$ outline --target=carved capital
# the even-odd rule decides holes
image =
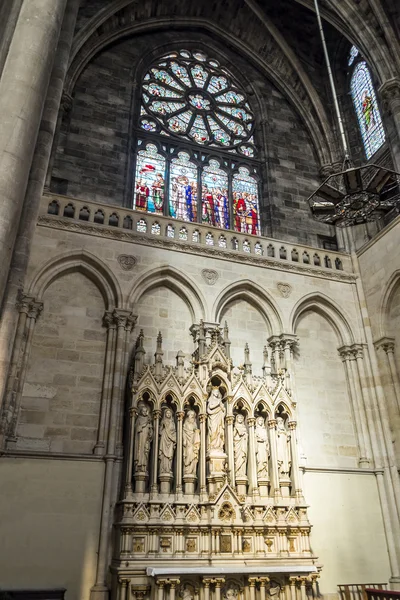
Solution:
[[[64,91],[62,93],[61,102],[61,106],[64,112],[67,113],[71,111],[72,110],[73,100],[72,96]]]
[[[226,417],[226,422],[228,425],[232,425],[234,420],[234,417],[233,416],[230,416]]]
[[[250,419],[249,417],[247,421],[249,426],[249,427],[253,427],[255,423],[255,419],[254,417],[250,417]]]
[[[290,430],[295,430],[297,426],[297,422],[295,421],[289,421],[288,426]]]
[[[271,429],[275,429],[276,425],[276,420],[274,419],[270,419],[272,420],[268,420],[268,427]]]
[[[338,351],[339,355],[343,362],[345,362],[352,359],[353,357],[353,355],[352,350],[350,346],[343,346],[339,348],[338,347]]]
[[[177,419],[178,421],[182,421],[185,415],[185,413],[183,412],[178,412],[176,413]]]
[[[207,419],[207,415],[203,413],[199,415],[200,424],[201,423],[205,423]]]
[[[28,317],[35,320],[36,321],[43,309],[43,303],[41,302],[32,301],[30,304],[28,313]]]
[[[153,411],[153,419],[154,421],[158,421],[160,419],[161,415],[161,410],[157,409]]]
[[[394,353],[395,345],[395,338],[387,337],[383,337],[374,343],[376,350],[381,349],[387,354],[392,354]]]

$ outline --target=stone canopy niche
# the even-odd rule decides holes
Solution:
[[[309,543],[310,525],[300,483],[296,434],[296,402],[292,395],[288,365],[295,340],[294,336],[273,336],[264,350],[263,376],[254,376],[247,343],[242,366],[232,365],[228,329],[201,322],[190,329],[197,346],[189,366],[185,364],[184,353],[178,352],[175,366],[164,365],[161,333],[158,337],[154,365],[144,365],[144,337],[142,331],[138,337],[130,378],[131,397],[123,498],[119,501],[115,529],[117,534],[112,568],[115,586],[121,599],[175,600],[176,595],[183,600],[266,600],[267,596],[297,600],[305,600],[306,595],[317,595],[318,568]]]

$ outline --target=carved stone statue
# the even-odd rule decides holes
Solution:
[[[268,437],[267,431],[265,425],[264,418],[260,416],[256,418],[255,431],[255,440],[256,446],[255,450],[256,454],[257,474],[257,479],[264,479],[268,478],[268,460],[270,453]]]
[[[193,600],[194,596],[194,594],[193,592],[188,585],[185,585],[181,590],[180,594],[179,594],[182,599],[183,600]]]
[[[243,414],[237,414],[235,420],[233,433],[234,447],[234,452],[235,472],[236,476],[246,476],[248,445],[248,433]]]
[[[160,426],[159,439],[159,474],[170,474],[172,471],[172,463],[176,445],[176,428],[173,413],[170,408],[165,408],[163,416]]]
[[[208,450],[214,450],[219,451],[222,453],[224,449],[225,427],[225,408],[223,404],[221,392],[218,388],[213,388],[208,399],[207,405],[208,423]]]
[[[183,426],[183,447],[184,469],[184,475],[196,475],[196,469],[199,457],[200,441],[200,431],[197,426],[196,418],[196,414],[194,410],[187,410],[186,417]]]
[[[224,590],[223,596],[224,600],[236,600],[238,596],[238,591],[234,586],[230,585]]]
[[[282,417],[277,417],[276,422],[276,432],[277,454],[278,469],[280,477],[284,478],[288,478],[289,476],[291,464],[290,439],[290,433],[286,430],[284,421]]]
[[[151,443],[153,436],[153,431],[152,418],[150,414],[149,409],[145,404],[139,404],[138,409],[138,415],[136,419],[135,428],[134,455],[134,473],[142,473],[147,471]]]

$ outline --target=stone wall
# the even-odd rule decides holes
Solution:
[[[48,450],[56,452],[91,453],[95,444],[98,426],[105,351],[105,330],[102,325],[104,310],[104,301],[97,287],[85,275],[75,272],[58,279],[47,289],[43,299],[44,304],[43,313],[36,324],[21,405],[21,411],[17,433],[17,447],[21,449]]]

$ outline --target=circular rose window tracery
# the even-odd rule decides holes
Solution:
[[[221,69],[217,61],[211,60],[202,52],[182,51],[164,57],[151,67],[144,77],[140,126],[145,130],[178,136],[206,146],[217,146],[250,157],[256,156],[253,142],[254,116],[249,106],[245,92],[239,89],[227,71]]]

